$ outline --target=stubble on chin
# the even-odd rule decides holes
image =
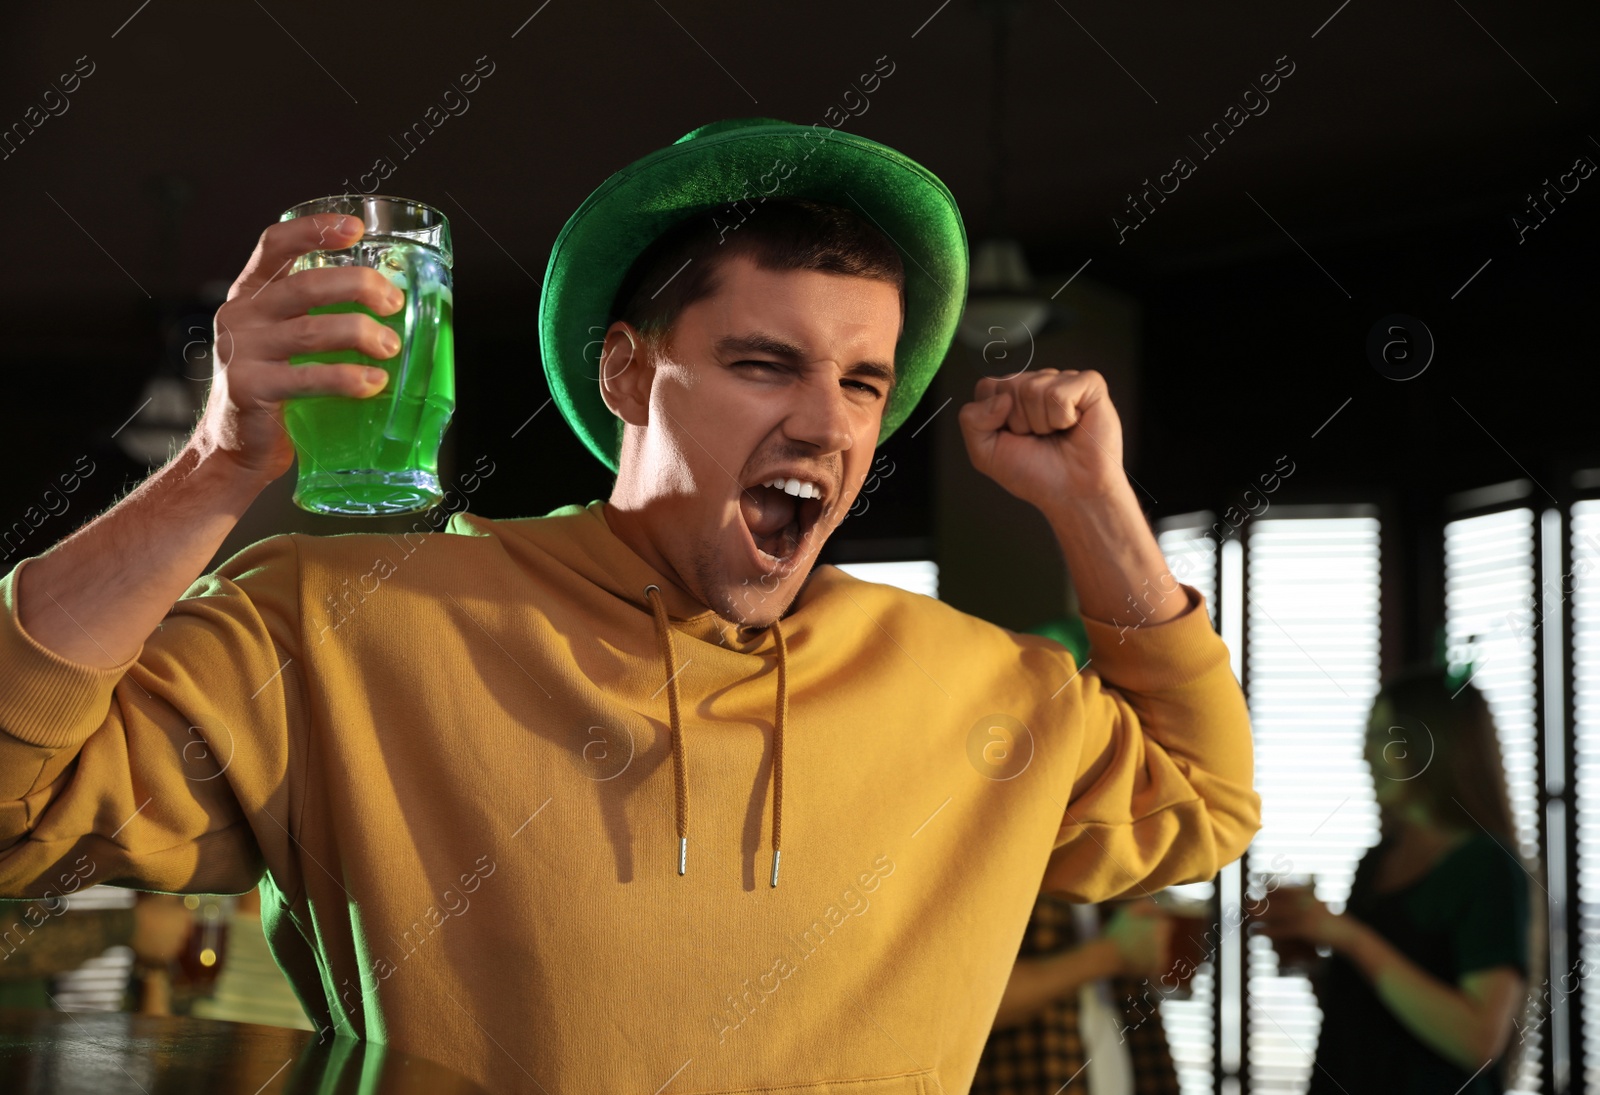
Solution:
[[[754,579],[733,581],[730,570],[715,544],[701,543],[693,555],[692,570],[697,589],[691,591],[721,618],[737,628],[763,629],[784,614],[797,594],[784,590],[775,576],[762,575]]]
[[[697,587],[692,591],[701,602],[705,604],[722,619],[736,625],[748,625],[748,612],[737,600],[738,587],[732,583],[726,566],[716,546],[702,541],[696,548],[692,563],[693,579]]]

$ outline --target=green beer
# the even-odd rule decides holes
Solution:
[[[448,228],[441,213],[419,203],[376,195],[325,199],[295,207],[284,217],[334,211],[364,217],[368,231],[351,248],[314,252],[297,259],[292,272],[328,265],[369,265],[379,270],[401,291],[405,303],[393,315],[379,316],[363,305],[349,302],[309,308],[308,314],[361,312],[394,331],[401,341],[401,351],[389,359],[375,359],[352,349],[292,355],[289,364],[360,364],[384,369],[389,379],[379,394],[363,397],[316,395],[288,400],[284,409],[285,423],[298,455],[299,475],[293,500],[304,509],[326,514],[381,515],[428,509],[443,497],[438,480],[438,454],[454,405],[453,305]]]

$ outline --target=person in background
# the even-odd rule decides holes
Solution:
[[[1140,1011],[1136,1003],[1148,995],[1145,986],[1170,969],[1172,920],[1149,900],[1119,906],[1098,931],[1099,907],[1072,903],[1041,893],[1028,924],[1022,946],[971,1087],[971,1095],[1056,1095],[1066,1089],[1090,1095],[1178,1095],[1177,1077],[1158,1011]]]
[[[1381,1091],[1393,1095],[1495,1095],[1505,1091],[1506,1055],[1531,963],[1529,874],[1517,854],[1514,826],[1494,721],[1482,693],[1438,667],[1410,671],[1381,688],[1371,709],[1365,749],[1382,821],[1380,842],[1359,861],[1346,911],[1337,915],[1308,893],[1276,894],[1261,915],[1264,930],[1273,940],[1298,938],[1332,950],[1332,957],[1313,982],[1324,1018],[1309,1089],[1311,1095]]]

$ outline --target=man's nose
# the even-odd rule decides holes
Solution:
[[[841,452],[850,448],[853,441],[850,410],[846,393],[836,377],[829,376],[800,385],[799,401],[785,420],[784,428],[787,435],[795,440],[809,443],[822,453]]]

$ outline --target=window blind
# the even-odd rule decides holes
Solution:
[[[1245,622],[1247,633],[1246,691],[1254,726],[1258,791],[1262,794],[1263,826],[1249,853],[1248,887],[1253,894],[1296,876],[1315,875],[1316,895],[1341,911],[1360,855],[1378,840],[1378,819],[1370,775],[1362,755],[1366,723],[1380,673],[1380,526],[1373,510],[1363,507],[1340,510],[1348,516],[1289,516],[1259,520],[1248,527]],[[1275,953],[1263,936],[1248,939],[1245,962],[1249,1005],[1247,1051],[1253,1095],[1303,1093],[1311,1072],[1321,1017],[1307,981],[1298,975],[1280,976]]]

